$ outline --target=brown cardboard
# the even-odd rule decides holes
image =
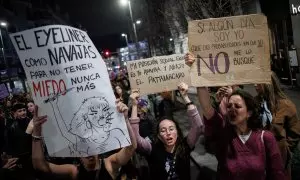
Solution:
[[[270,50],[268,30],[267,19],[264,15],[258,15],[248,15],[228,17],[200,20],[190,21],[188,27],[189,51],[196,56],[196,60],[191,69],[191,85],[196,87],[209,86],[219,86],[243,84],[266,83],[271,83],[270,56]]]
[[[190,84],[189,67],[185,63],[183,54],[176,54],[178,55],[163,56],[153,57],[151,58],[127,62],[127,68],[129,76],[130,83],[131,85],[131,89],[139,89],[141,95],[157,93],[165,91],[169,91],[177,89],[177,85],[181,82],[184,82]]]

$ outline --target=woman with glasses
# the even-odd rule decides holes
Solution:
[[[162,119],[158,124],[156,130],[156,134],[154,142],[151,142],[141,137],[139,130],[139,124],[140,120],[138,117],[138,103],[139,95],[138,91],[133,91],[130,97],[132,102],[132,112],[130,120],[131,125],[137,139],[137,146],[138,150],[143,151],[148,155],[148,160],[150,171],[150,179],[161,180],[177,180],[190,179],[190,153],[196,143],[198,138],[203,131],[203,124],[197,109],[187,95],[188,87],[185,83],[181,83],[178,87],[181,94],[186,104],[187,108],[187,113],[191,124],[191,128],[187,136],[188,137],[184,137],[179,127],[177,122],[167,117]]]

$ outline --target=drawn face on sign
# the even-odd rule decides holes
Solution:
[[[110,107],[107,101],[104,97],[94,97],[86,99],[85,99],[77,112],[76,112],[74,117],[71,122],[70,127],[70,132],[75,135],[83,139],[88,139],[96,143],[101,143],[105,141],[108,137],[108,135],[111,123],[113,112],[110,108]]]

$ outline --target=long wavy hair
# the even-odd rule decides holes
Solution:
[[[250,117],[248,118],[247,123],[248,128],[255,131],[258,130],[262,129],[262,122],[259,116],[259,114],[257,102],[252,95],[245,91],[241,90],[238,90],[234,92],[229,98],[236,95],[241,97],[244,101],[247,108],[247,111],[251,113]],[[217,149],[217,151],[223,152],[227,155],[225,156],[223,156],[223,158],[219,160],[219,165],[221,165],[223,166],[226,162],[225,158],[226,156],[231,157],[235,157],[237,152],[235,151],[230,138],[226,138],[222,143],[226,144],[226,146],[224,146],[224,149]],[[233,124],[227,123],[227,124],[231,129],[233,133],[232,134],[232,135],[236,134],[234,130],[235,128]],[[229,119],[228,114],[226,117],[228,121]]]
[[[166,117],[162,117],[158,122],[156,128],[156,139],[155,144],[163,148],[165,148],[165,147],[162,141],[158,138],[159,134],[159,127],[160,123],[164,120],[168,120],[174,123],[177,131],[177,139],[175,145],[175,150],[174,150],[176,158],[177,157],[179,157],[183,159],[189,158],[189,156],[187,156],[188,148],[187,150],[187,145],[184,138],[183,134],[179,126],[177,121],[173,120],[173,118]]]
[[[262,102],[262,99],[266,100],[268,106],[273,115],[274,115],[278,108],[279,100],[285,99],[289,99],[288,98],[281,88],[279,79],[278,78],[274,72],[272,72],[271,79],[271,84],[263,84],[263,94],[260,94],[261,100]]]
[[[262,127],[262,122],[259,116],[259,107],[253,96],[247,92],[242,90],[236,90],[231,96],[237,95],[241,97],[245,102],[247,109],[248,112],[251,112],[251,116],[248,118],[247,122],[248,128],[252,129],[250,130],[254,130],[261,129]]]

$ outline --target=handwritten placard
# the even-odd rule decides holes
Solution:
[[[191,69],[191,84],[198,87],[205,86],[219,86],[240,84],[263,83],[271,83],[270,58],[270,54],[267,18],[262,15],[246,15],[244,16],[239,16],[210,19],[190,21],[188,29],[189,45],[189,51],[193,53],[196,57],[196,61]]]
[[[129,137],[123,115],[117,112],[115,104],[115,97],[110,82],[106,66],[99,53],[86,32],[69,26],[51,25],[11,34],[11,39],[24,68],[33,99],[39,107],[39,115],[48,115],[48,120],[43,127],[43,133],[49,154],[53,156],[68,157],[82,157],[100,154],[105,152],[130,145]]]
[[[141,94],[145,95],[146,94],[151,94],[160,92],[173,90],[177,89],[177,85],[181,82],[190,83],[189,71],[189,67],[185,65],[184,56],[183,54],[178,54],[176,55],[164,56],[160,56],[151,58],[128,62],[127,64],[127,68],[129,76],[130,83],[132,89],[139,89]]]

